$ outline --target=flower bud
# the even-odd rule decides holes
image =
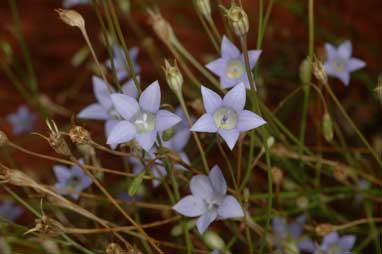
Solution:
[[[72,142],[78,144],[87,144],[89,143],[91,139],[90,134],[86,129],[80,126],[73,126],[69,131],[69,136]]]
[[[249,30],[249,22],[248,17],[245,11],[240,7],[234,4],[229,8],[231,9],[226,10],[226,15],[228,19],[228,21],[231,27],[237,36],[241,37],[247,34]]]
[[[305,85],[309,83],[310,81],[311,71],[309,58],[305,58],[307,59],[304,59],[300,66],[300,78],[301,82]]]
[[[1,147],[7,144],[8,142],[8,138],[6,134],[2,131],[0,131],[0,147]]]
[[[211,9],[210,0],[195,0],[195,4],[197,8],[197,9],[206,19],[210,19],[211,17]]]
[[[274,183],[274,184],[279,185],[282,183],[284,177],[283,176],[283,172],[280,168],[273,166],[275,167],[272,167],[271,171],[272,175],[272,179]]]
[[[166,59],[165,61],[165,65],[163,69],[164,69],[165,74],[167,83],[174,93],[177,94],[181,92],[182,90],[183,82],[184,80],[182,75],[176,63],[175,64],[173,67]]]
[[[213,249],[220,250],[224,249],[225,245],[225,243],[223,239],[217,234],[216,233],[211,231],[208,231],[204,233],[203,238],[204,241],[209,248]]]
[[[325,236],[333,231],[334,231],[333,225],[329,224],[320,224],[316,226],[315,230],[316,234],[323,237],[324,236]]]
[[[341,164],[339,164],[334,168],[333,173],[334,178],[340,182],[344,182],[347,179],[348,175],[348,171],[347,167]]]
[[[322,132],[324,137],[327,142],[331,142],[333,139],[333,126],[331,118],[329,113],[327,112],[326,112],[323,117],[322,122]]]
[[[275,140],[273,136],[271,136],[267,138],[266,143],[268,149],[270,149],[274,144]]]
[[[74,10],[56,9],[56,11],[59,15],[59,16],[62,21],[70,26],[74,26],[80,28],[80,29],[84,29],[85,27],[85,21],[81,14]]]

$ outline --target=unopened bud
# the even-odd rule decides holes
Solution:
[[[168,21],[164,19],[161,13],[157,10],[150,10],[148,11],[150,18],[150,23],[152,26],[154,31],[161,40],[165,43],[171,43],[171,42],[175,37],[173,30],[171,26]]]
[[[270,149],[274,144],[275,140],[273,136],[271,136],[267,138],[266,143],[268,149]]]
[[[333,133],[333,124],[329,113],[326,112],[323,117],[322,122],[322,132],[324,137],[327,142],[331,142],[333,139],[334,134]]]
[[[177,94],[181,92],[184,80],[182,75],[176,63],[172,66],[166,59],[165,61],[165,65],[163,69],[164,69],[165,74],[167,83],[174,93]]]
[[[216,233],[211,231],[208,231],[204,233],[203,238],[204,241],[209,248],[213,249],[220,250],[224,249],[225,245],[225,243],[223,239]]]
[[[275,167],[272,167],[271,171],[272,175],[272,179],[274,183],[274,184],[279,185],[282,183],[284,177],[283,172],[280,168],[273,166]]]
[[[89,143],[91,139],[90,134],[86,129],[80,126],[75,126],[71,128],[69,132],[69,136],[72,142],[78,144],[87,144]]]
[[[305,85],[309,83],[310,81],[311,73],[310,62],[309,58],[305,58],[307,59],[304,59],[300,66],[300,76],[301,82]]]
[[[316,59],[313,63],[313,73],[317,80],[319,80],[322,84],[326,84],[328,83],[328,79],[326,71],[324,66],[320,60]]]
[[[197,9],[205,18],[210,19],[211,17],[211,9],[210,0],[195,0],[195,4],[197,8]]]
[[[247,34],[249,30],[249,22],[248,17],[245,11],[240,7],[235,4],[234,4],[229,8],[231,9],[226,10],[226,15],[228,19],[230,25],[233,30],[237,36],[241,37]]]
[[[334,227],[330,224],[320,224],[316,226],[315,230],[316,234],[322,237],[325,236],[330,233],[334,230]]]
[[[1,147],[7,144],[8,142],[8,138],[6,134],[2,131],[0,131],[0,147]]]
[[[123,250],[122,250],[121,246],[116,243],[111,243],[107,245],[106,250],[106,254],[124,254]]]
[[[80,29],[84,29],[85,27],[85,21],[81,14],[74,10],[58,9],[56,9],[56,11],[59,15],[59,16],[62,21],[70,26],[74,26],[79,28]]]

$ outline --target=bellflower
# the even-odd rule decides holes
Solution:
[[[129,69],[128,68],[128,64],[126,56],[124,51],[123,48],[118,45],[114,45],[113,48],[113,59],[110,59],[106,61],[106,66],[110,69],[112,69],[112,62],[113,60],[114,67],[116,70],[117,76],[119,80],[121,80],[125,78],[131,73]],[[134,47],[129,49],[129,56],[132,61],[135,73],[139,73],[140,71],[140,67],[137,63],[137,59],[139,51],[138,47]]]
[[[94,76],[92,77],[93,83],[93,92],[97,100],[97,102],[89,105],[85,108],[78,114],[78,118],[84,119],[97,120],[101,120],[105,121],[105,131],[106,137],[109,136],[110,132],[119,121],[122,118],[114,109],[111,97],[111,93],[115,93],[115,91],[110,91],[106,83],[99,77]],[[122,86],[122,92],[127,95],[131,96],[135,98],[138,96],[138,92],[133,81],[134,80],[130,80]]]
[[[230,88],[240,83],[244,83],[245,86],[248,90],[250,87],[249,81],[245,65],[244,56],[236,46],[225,36],[224,36],[222,40],[221,47],[221,57],[207,64],[206,66],[209,70],[215,74],[220,77],[220,83],[223,88]],[[261,50],[250,50],[248,51],[250,66],[250,68],[253,69],[261,53]]]
[[[224,177],[219,167],[217,165],[213,167],[208,176],[204,175],[199,175],[192,177],[190,184],[190,188],[192,195],[189,195],[180,200],[173,208],[174,210],[183,215],[189,217],[198,217],[197,224],[198,231],[203,234],[210,224],[217,219],[224,219],[242,217],[244,216],[244,212],[236,198],[230,195],[227,195],[227,185]]]
[[[315,248],[313,241],[310,239],[305,237],[301,237],[306,219],[306,215],[301,215],[293,222],[287,225],[286,219],[277,217],[273,219],[272,224],[273,234],[271,239],[276,248],[278,254],[295,253],[300,253],[300,251],[309,252],[314,252]]]
[[[201,89],[204,105],[206,113],[199,118],[194,124],[191,129],[191,131],[202,132],[215,133],[217,132],[225,141],[231,150],[233,149],[239,137],[239,133],[253,129],[265,124],[266,122],[261,117],[250,111],[244,109],[246,98],[246,91],[243,83],[240,83],[229,91],[224,97],[223,99],[217,94],[211,90],[203,86]]]
[[[64,8],[70,8],[76,5],[84,4],[88,4],[91,3],[91,0],[64,0],[63,5]]]
[[[172,127],[182,120],[176,115],[166,110],[160,110],[161,95],[160,88],[158,81],[155,81],[143,91],[139,99],[139,102],[134,98],[130,96],[121,94],[114,94],[110,96],[117,112],[121,115],[124,120],[118,122],[112,130],[108,137],[107,144],[114,145],[131,141],[129,140],[135,139],[141,148],[148,152],[152,148],[157,136],[157,132],[162,132]]]
[[[65,166],[59,165],[54,165],[53,170],[57,180],[57,183],[55,184],[55,188],[59,194],[64,195],[68,195],[77,200],[79,198],[79,194],[84,190],[89,187],[92,183],[91,178],[78,166],[73,166],[69,168]],[[78,161],[82,164],[83,162],[82,160]]]
[[[4,218],[10,221],[14,221],[20,217],[23,211],[21,207],[15,205],[10,201],[6,200],[2,202],[2,203],[0,206],[0,217]]]
[[[353,247],[356,240],[356,237],[353,235],[346,235],[342,237],[339,236],[337,232],[332,232],[325,236],[322,243],[319,247],[314,253],[317,254],[352,254],[351,250]]]
[[[365,62],[357,58],[352,58],[352,45],[350,41],[346,41],[339,45],[336,49],[332,44],[326,43],[325,46],[327,58],[324,66],[326,71],[329,76],[335,77],[339,79],[347,86],[350,80],[350,73],[355,71],[361,69],[366,66]]]
[[[32,130],[37,118],[36,114],[29,111],[29,109],[24,105],[23,105],[19,107],[17,112],[8,115],[6,119],[12,125],[14,134],[19,134],[26,133]]]
[[[187,155],[183,150],[187,144],[190,138],[191,134],[189,127],[188,121],[183,110],[179,107],[175,110],[175,114],[181,118],[181,121],[173,127],[172,128],[172,134],[171,138],[167,140],[163,140],[163,133],[162,136],[162,143],[164,147],[171,149],[179,153],[180,158],[184,163],[189,164],[191,164]],[[185,168],[181,165],[176,165],[174,166],[178,169],[184,170]],[[190,120],[193,121],[193,119]]]
[[[152,184],[154,188],[159,186],[161,182],[161,178],[162,178],[166,177],[167,173],[166,169],[164,168],[163,163],[160,159],[154,159],[156,158],[155,153],[155,149],[151,149],[150,151],[145,153],[144,161],[148,163],[142,163],[142,161],[141,160],[135,157],[131,157],[127,160],[133,165],[133,173],[135,174],[139,174],[149,163],[153,163],[150,168],[151,173],[153,177]],[[154,163],[151,161],[155,160]]]

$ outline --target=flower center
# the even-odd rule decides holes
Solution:
[[[227,76],[232,79],[237,79],[240,77],[241,77],[244,72],[244,67],[242,63],[239,59],[232,59],[228,64],[226,71]]]
[[[238,118],[237,113],[233,110],[229,108],[222,107],[218,109],[217,109],[213,115],[214,121],[216,125],[219,129],[224,129],[228,130],[233,129],[236,127]]]
[[[78,188],[79,187],[81,187],[81,181],[80,177],[76,176],[72,176],[67,180],[66,184],[68,187],[68,189],[74,190]]]
[[[138,133],[143,133],[152,131],[155,127],[155,118],[154,114],[148,112],[140,111],[134,116],[132,121],[135,126]]]
[[[336,244],[333,244],[329,246],[328,249],[327,254],[338,254],[342,253],[342,251],[341,247]]]
[[[338,58],[340,59],[335,59],[332,63],[332,67],[335,71],[336,72],[341,72],[345,71],[346,67],[346,61],[342,59]]]

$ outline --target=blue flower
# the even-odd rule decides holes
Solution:
[[[84,119],[97,120],[101,120],[106,121],[105,126],[105,132],[107,138],[114,127],[122,118],[115,110],[112,101],[111,97],[111,93],[115,93],[115,91],[110,91],[106,83],[98,77],[94,76],[92,77],[93,85],[93,92],[97,100],[97,102],[90,105],[86,107],[78,114],[78,118]],[[133,80],[128,80],[122,87],[122,93],[135,98],[138,96],[138,92],[134,83]]]
[[[337,232],[332,232],[325,236],[322,243],[319,248],[315,251],[315,254],[352,254],[351,250],[353,247],[356,240],[356,237],[353,235],[346,235],[342,237],[339,236]]]
[[[300,251],[309,252],[314,252],[315,248],[313,241],[310,239],[305,237],[301,237],[306,219],[306,215],[300,215],[295,221],[288,225],[284,218],[277,217],[272,220],[272,226],[273,234],[271,239],[277,250],[277,253],[281,254],[294,253],[300,253]]]
[[[21,215],[23,211],[21,207],[14,205],[13,206],[13,202],[6,200],[2,202],[2,203],[0,206],[0,217],[2,217],[10,221],[14,221],[18,219]]]
[[[55,165],[53,168],[54,173],[58,182],[55,185],[55,190],[62,195],[68,195],[77,200],[79,198],[79,194],[84,190],[89,187],[92,183],[91,178],[78,166],[73,166],[70,168],[60,165]],[[78,161],[82,164],[83,162],[82,160]]]
[[[139,99],[139,102],[133,97],[121,94],[113,94],[111,98],[117,112],[121,115],[124,120],[118,122],[112,130],[108,137],[107,142],[110,145],[116,145],[127,142],[135,139],[139,146],[149,153],[154,144],[158,133],[162,132],[172,127],[182,120],[176,115],[166,110],[160,110],[161,95],[160,88],[158,81],[155,81],[143,91]]]
[[[215,133],[217,132],[225,141],[231,150],[233,149],[239,137],[240,132],[248,131],[248,130],[256,128],[267,123],[261,117],[250,111],[244,109],[246,98],[246,91],[243,83],[240,83],[229,91],[224,97],[223,99],[217,94],[211,90],[203,86],[201,89],[204,105],[206,113],[199,118],[194,124],[191,129],[191,131],[202,132]]]
[[[223,88],[230,88],[240,83],[244,83],[245,86],[248,90],[250,87],[245,65],[244,56],[236,46],[225,36],[224,36],[222,40],[221,47],[221,58],[213,61],[206,65],[209,70],[215,74],[220,77],[220,83]],[[261,53],[261,50],[250,50],[248,52],[250,65],[251,69],[255,66],[258,59]]]
[[[325,46],[327,57],[326,61],[324,65],[326,71],[329,76],[335,77],[339,79],[346,85],[348,85],[350,80],[350,73],[355,71],[361,69],[366,66],[365,62],[357,58],[352,58],[352,45],[350,41],[345,41],[337,48],[330,44],[326,42]]]
[[[118,45],[114,45],[113,48],[113,59],[110,59],[106,61],[106,66],[110,69],[112,69],[112,60],[117,74],[118,79],[121,80],[125,78],[131,73],[129,69],[128,68],[128,64],[126,56],[124,51],[123,48]],[[132,61],[135,73],[139,73],[140,71],[140,67],[137,63],[137,59],[139,51],[138,47],[134,47],[129,49],[129,56]]]
[[[29,111],[29,109],[24,105],[23,105],[19,107],[17,112],[15,113],[9,114],[6,119],[12,125],[14,134],[19,134],[26,133],[32,130],[37,118],[36,114]]]
[[[203,234],[210,224],[217,219],[224,219],[242,217],[244,216],[244,212],[236,198],[230,195],[227,195],[227,185],[224,177],[219,167],[217,165],[213,167],[208,176],[204,175],[199,175],[192,177],[190,184],[191,195],[186,196],[173,206],[174,210],[183,215],[189,217],[198,217],[197,224],[198,231]]]
[[[91,3],[91,0],[64,0],[63,5],[64,8],[70,8],[76,5],[84,4],[88,4]]]

